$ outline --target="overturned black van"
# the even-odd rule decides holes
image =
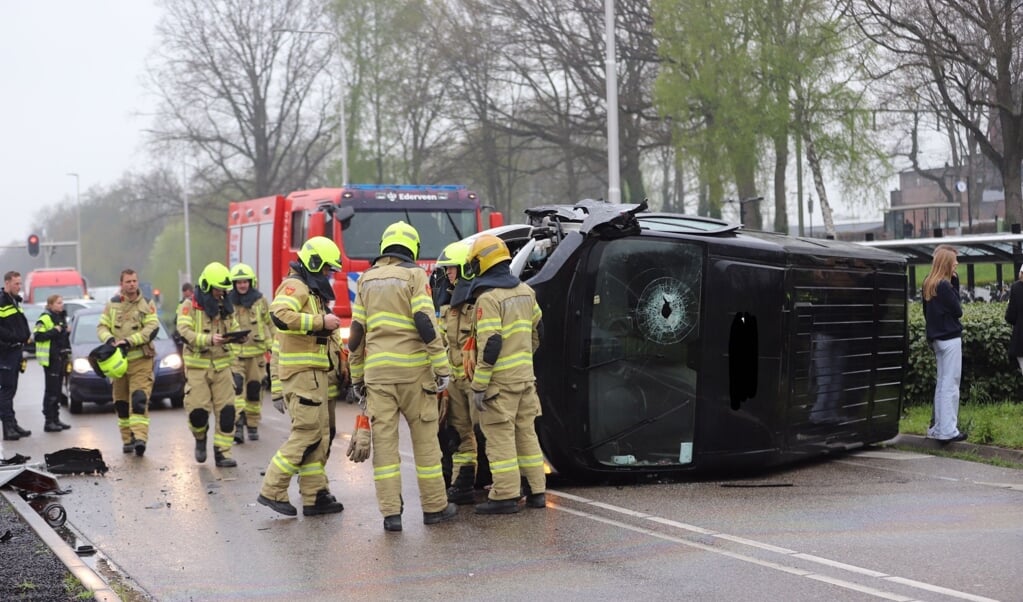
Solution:
[[[857,244],[743,230],[737,225],[709,218],[647,212],[645,206],[617,205],[589,201],[574,205],[528,209],[529,225],[507,226],[492,231],[506,240],[513,254],[513,269],[535,289],[543,314],[546,336],[534,359],[543,413],[536,426],[547,459],[556,472],[578,480],[616,473],[700,473],[763,468],[883,441],[897,435],[902,399],[902,378],[907,365],[907,283],[904,257]]]

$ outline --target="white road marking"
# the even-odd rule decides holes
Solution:
[[[767,552],[804,560],[832,568],[955,598],[977,602],[998,602],[993,599],[893,575],[753,540],[649,514],[571,494],[548,489],[547,493],[556,497],[650,522],[755,548]],[[578,516],[721,555],[791,574],[827,583],[884,599],[907,602],[915,600],[899,594],[869,587],[786,565],[772,562],[672,536],[554,503],[548,507]]]

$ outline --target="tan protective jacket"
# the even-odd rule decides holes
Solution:
[[[225,318],[219,316],[211,319],[200,306],[191,299],[179,305],[176,324],[179,335],[184,339],[183,360],[186,368],[191,369],[220,371],[231,366],[234,356],[232,346],[226,343],[215,345],[213,341],[213,334],[225,334],[239,329],[233,314]]]
[[[129,345],[125,358],[130,361],[146,357],[155,357],[155,351],[152,341],[159,325],[156,309],[152,302],[138,294],[134,301],[128,300],[122,295],[116,295],[108,301],[97,326],[97,337],[102,342],[106,342],[112,338],[116,340],[126,340]]]
[[[276,338],[280,347],[277,356],[279,381],[287,380],[291,375],[307,370],[329,371],[330,367],[327,349],[329,334],[324,327],[325,310],[319,298],[313,294],[305,283],[292,273],[282,281],[270,306],[270,313],[287,327],[278,329]]]
[[[234,314],[240,330],[251,330],[245,342],[239,345],[234,345],[238,357],[246,358],[262,356],[270,349],[273,342],[274,332],[270,315],[269,304],[265,297],[261,297],[248,308],[240,304],[234,305]]]
[[[485,291],[477,298],[474,331],[476,341],[477,363],[471,386],[474,391],[486,391],[489,385],[511,384],[535,381],[533,366],[533,354],[539,345],[539,326],[542,315],[533,290],[523,282],[512,288],[496,288]],[[496,359],[488,357],[488,341],[495,335],[500,337],[500,351]]]
[[[430,367],[435,376],[450,376],[450,371],[444,340],[438,328],[427,274],[422,268],[394,257],[382,257],[358,279],[356,297],[352,307],[352,322],[360,324],[365,335],[356,348],[350,349],[349,362],[352,381],[379,384],[408,383],[421,378],[424,367]],[[425,342],[416,322],[416,314],[420,314],[420,323],[428,330],[432,330],[433,338]]]

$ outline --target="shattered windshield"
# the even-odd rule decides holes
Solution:
[[[435,259],[448,244],[476,232],[476,217],[473,210],[434,209],[426,210],[400,210],[378,211],[359,208],[352,220],[350,228],[344,229],[342,245],[345,255],[350,258],[371,260],[379,255],[380,237],[388,225],[400,220],[409,223],[416,228],[420,238],[420,247],[419,259]]]
[[[608,242],[590,261],[596,262],[590,321],[589,372],[589,394],[590,448],[601,462],[613,465],[687,464],[692,460],[694,404],[699,372],[701,282],[703,273],[703,248],[695,244],[640,238],[626,238]]]

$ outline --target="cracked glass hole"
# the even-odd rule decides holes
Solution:
[[[648,283],[641,294],[636,307],[637,324],[644,337],[660,344],[672,344],[683,340],[695,327],[698,317],[696,310],[695,299],[689,287],[677,279],[670,277],[660,277]]]

